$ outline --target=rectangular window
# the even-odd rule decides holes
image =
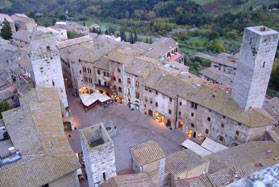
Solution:
[[[137,91],[136,93],[136,98],[139,99],[140,97],[140,95]]]
[[[196,109],[197,109],[197,104],[193,102],[191,102],[191,108]]]

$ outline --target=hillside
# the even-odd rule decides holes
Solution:
[[[191,0],[194,2],[201,5],[204,9],[204,10],[208,11],[213,14],[218,15],[222,14],[226,12],[230,12],[235,13],[252,8],[256,8],[263,5],[268,7],[269,6],[273,4],[278,3],[278,0]]]

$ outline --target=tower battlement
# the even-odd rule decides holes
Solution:
[[[114,147],[113,142],[103,124],[98,124],[93,126],[85,128],[80,130],[80,134],[81,144],[85,162],[86,170],[88,178],[89,186],[92,187],[97,187],[104,182],[112,177],[116,176],[115,158]]]

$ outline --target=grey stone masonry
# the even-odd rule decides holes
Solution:
[[[116,176],[115,155],[114,149],[114,145],[112,140],[108,134],[103,124],[99,124],[86,128],[80,130],[81,145],[83,153],[86,171],[87,174],[89,187],[98,187],[107,180],[115,176]]]
[[[54,44],[55,37],[47,37],[32,41],[30,45],[30,57],[35,80],[36,87],[41,87],[54,88],[57,90],[59,98],[64,107],[64,108],[68,107],[68,103],[62,70],[59,51]]]
[[[272,69],[278,42],[279,34],[278,32],[264,26],[257,26],[255,27],[249,27],[245,28],[244,33],[240,54],[237,66],[237,70],[233,85],[232,93],[232,97],[237,104],[245,111],[255,108],[262,108],[266,93],[266,92]]]

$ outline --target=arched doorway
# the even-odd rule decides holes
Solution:
[[[171,125],[171,122],[168,118],[166,125],[168,127],[172,126]]]
[[[183,122],[181,121],[179,121],[177,128],[180,129],[183,127]]]
[[[153,111],[152,110],[148,110],[148,112],[149,116],[153,117]]]

